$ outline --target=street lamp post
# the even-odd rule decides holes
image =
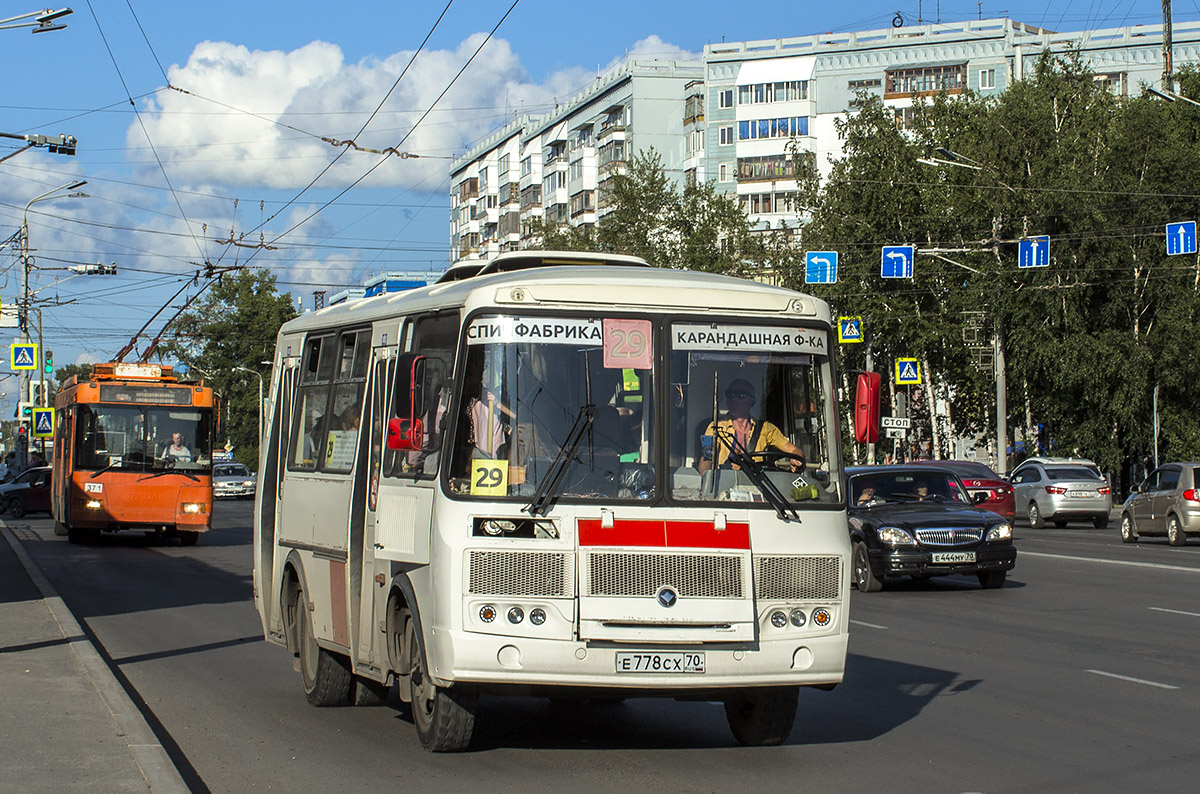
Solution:
[[[263,376],[255,370],[240,366],[235,366],[231,369],[252,374],[258,377],[258,446],[261,447],[263,432]]]

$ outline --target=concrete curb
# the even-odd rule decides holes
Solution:
[[[83,640],[86,636],[71,612],[37,565],[29,556],[21,543],[6,525],[0,522],[0,531],[42,596],[43,600],[65,638],[71,638],[68,643],[111,715],[119,735],[124,741],[151,791],[163,794],[188,794],[189,789],[165,750],[134,703],[129,697],[91,642]]]

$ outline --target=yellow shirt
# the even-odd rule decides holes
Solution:
[[[771,448],[781,448],[782,444],[789,443],[787,438],[776,426],[769,422],[761,421],[761,430],[751,452],[761,452]],[[716,441],[717,453],[716,465],[719,468],[727,462],[730,452],[729,444],[731,439],[736,437],[732,418],[718,421],[720,431]],[[749,431],[746,437],[737,439],[748,446],[758,422],[751,420]],[[703,435],[713,437],[713,427],[711,422]]]

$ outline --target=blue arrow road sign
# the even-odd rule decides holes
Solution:
[[[1049,267],[1050,236],[1038,236],[1021,238],[1019,242],[1018,261],[1018,268]]]
[[[11,356],[11,369],[16,370],[33,370],[37,368],[37,345],[30,343],[15,343],[10,346]]]
[[[838,253],[833,251],[810,251],[805,253],[805,284],[827,284],[836,283],[837,279],[838,259]]]
[[[1196,222],[1190,221],[1167,224],[1166,229],[1167,255],[1195,254],[1197,250]]]
[[[913,278],[914,246],[883,246],[882,251],[881,278]]]
[[[33,430],[32,435],[35,437],[52,437],[54,434],[54,408],[34,408],[32,412],[33,424]]]

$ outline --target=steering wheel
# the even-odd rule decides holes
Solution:
[[[176,468],[177,459],[169,454],[164,456],[163,461],[163,467],[168,470]]]
[[[761,451],[750,453],[750,457],[758,461],[765,463],[775,463],[781,460],[792,460],[799,464],[796,472],[803,472],[806,467],[806,463],[802,455],[798,453],[793,453],[777,449],[770,449]]]

